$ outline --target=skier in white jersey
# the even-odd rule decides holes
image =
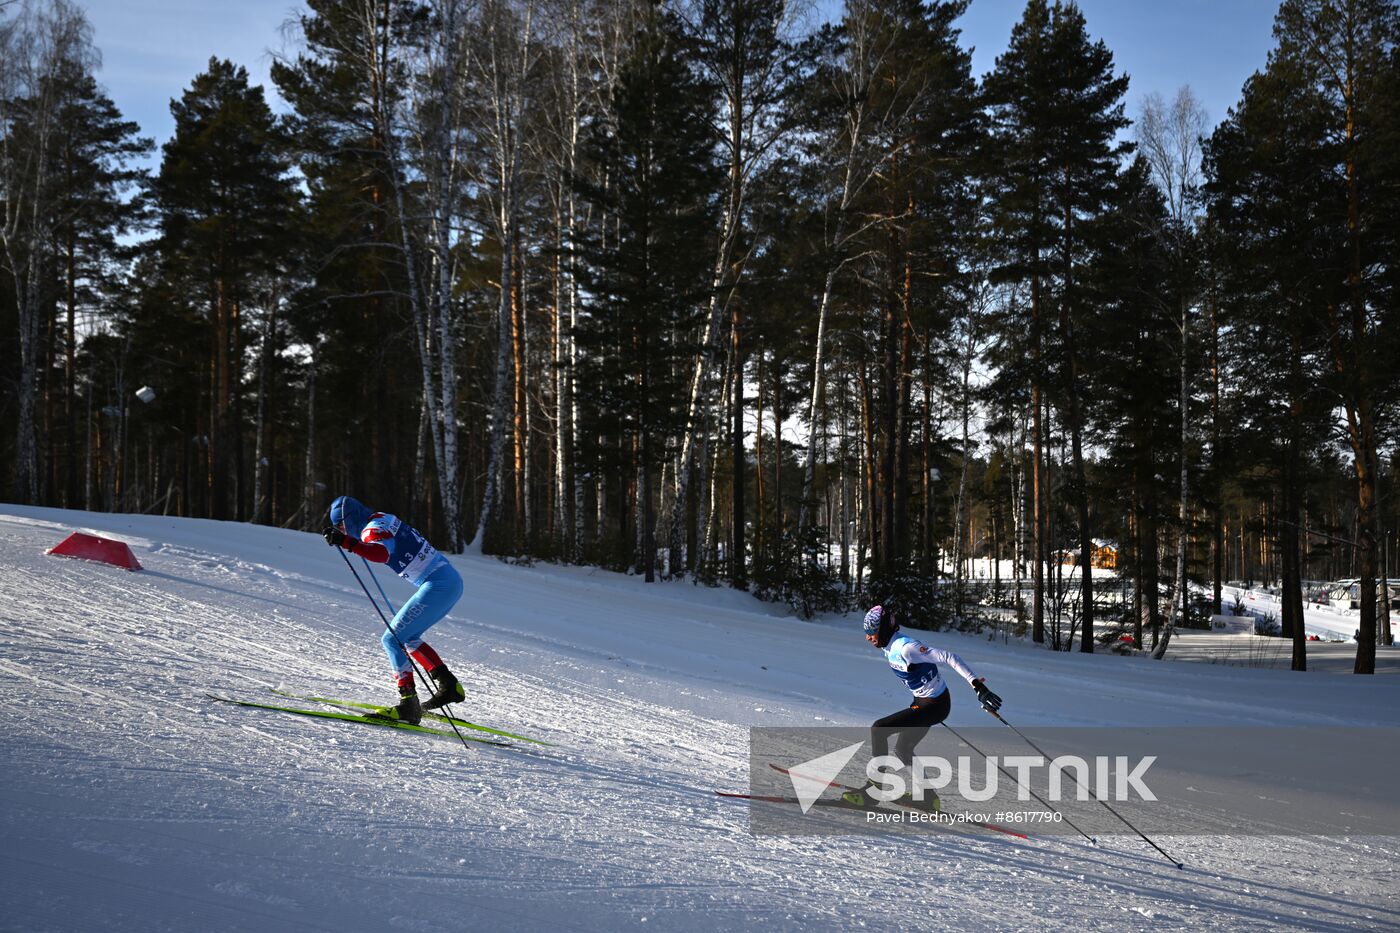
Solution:
[[[950,692],[938,669],[939,664],[946,664],[969,682],[984,707],[994,712],[1001,707],[1001,698],[987,688],[984,678],[977,676],[959,656],[945,649],[932,648],[901,632],[893,605],[874,606],[865,616],[863,626],[866,640],[883,651],[892,670],[911,691],[913,698],[910,706],[878,720],[872,726],[872,758],[878,758],[887,754],[891,734],[897,735],[894,755],[911,769],[914,749],[932,727],[944,721],[950,712]],[[868,791],[876,783],[872,781],[863,788],[843,794],[847,802],[860,806],[870,806],[878,801]],[[930,791],[925,791],[924,805],[930,809],[938,808],[938,797]]]
[[[395,516],[373,511],[349,496],[339,496],[330,508],[330,524],[322,531],[327,543],[376,562],[383,563],[418,587],[417,592],[402,605],[380,640],[395,672],[401,702],[378,715],[415,724],[420,723],[423,709],[433,709],[464,699],[465,690],[435,651],[421,637],[429,628],[444,617],[462,595],[463,583],[459,574],[421,534]],[[419,705],[410,653],[423,667],[435,686],[434,696]]]

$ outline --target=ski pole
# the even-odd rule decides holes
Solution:
[[[395,612],[393,605],[384,590],[373,571],[370,562],[362,555],[360,555],[369,576],[374,582],[391,614]],[[443,710],[447,713],[451,713],[450,707],[454,704],[450,701],[443,704]]]
[[[409,660],[411,666],[426,688],[431,682],[399,639],[388,619],[384,615],[378,604],[349,560],[342,548],[334,548],[341,556],[349,569],[374,607],[394,641]],[[461,742],[464,748],[471,748],[464,737],[451,717],[447,717],[446,721]]]
[[[1065,823],[1073,828],[1093,844],[1097,846],[1098,842],[1096,837],[1090,835],[1076,825],[1066,816],[1052,806],[1026,784],[1026,791],[1051,812],[1058,814]],[[1001,773],[1019,785],[1020,782],[1013,777],[997,762],[951,727],[945,722],[941,723],[962,742],[970,747],[985,759],[992,762]]]
[[[1184,869],[1184,864],[1167,853],[1164,849],[1135,826],[1104,800],[1091,793],[1094,798],[1145,841],[1180,869]],[[1048,761],[1053,760],[1024,734],[995,711],[986,710],[992,715],[1009,728],[1032,748]],[[1087,792],[1089,788],[1080,783],[1072,770],[1065,770],[1075,782]]]
[[[416,661],[400,640],[394,631],[391,624],[346,556],[343,549],[337,547],[337,551],[341,554],[351,572],[367,596],[395,643],[410,661],[410,665],[426,687],[429,683],[427,676],[419,667]]]
[[[359,555],[366,569],[367,573],[374,582],[391,614],[395,613],[396,611],[376,576],[373,572],[369,561],[363,555]]]

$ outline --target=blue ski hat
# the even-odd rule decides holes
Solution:
[[[372,514],[370,510],[356,499],[346,496],[339,496],[332,504],[330,508],[330,520],[332,525],[338,525],[344,520],[346,535],[359,539]]]

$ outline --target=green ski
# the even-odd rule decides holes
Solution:
[[[457,734],[449,730],[433,728],[353,713],[295,708],[233,699],[206,693],[207,697],[212,700],[239,706],[368,725],[421,733],[448,738],[460,738]],[[459,736],[462,740],[505,748],[515,747],[509,743],[473,736]]]
[[[429,711],[423,711],[424,718],[452,724],[457,726],[516,740],[546,746],[554,746],[552,743],[489,727],[461,719]],[[270,687],[270,692],[286,698],[320,703],[353,711],[360,709],[379,712],[392,708],[384,705],[309,695],[302,695]]]

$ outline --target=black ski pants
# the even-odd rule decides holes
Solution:
[[[888,754],[888,747],[891,736],[896,738],[895,755],[907,767],[912,767],[913,752],[918,743],[925,737],[931,727],[945,721],[950,711],[950,692],[946,687],[942,693],[934,697],[915,697],[910,706],[876,721],[872,727],[872,757],[878,757]]]

